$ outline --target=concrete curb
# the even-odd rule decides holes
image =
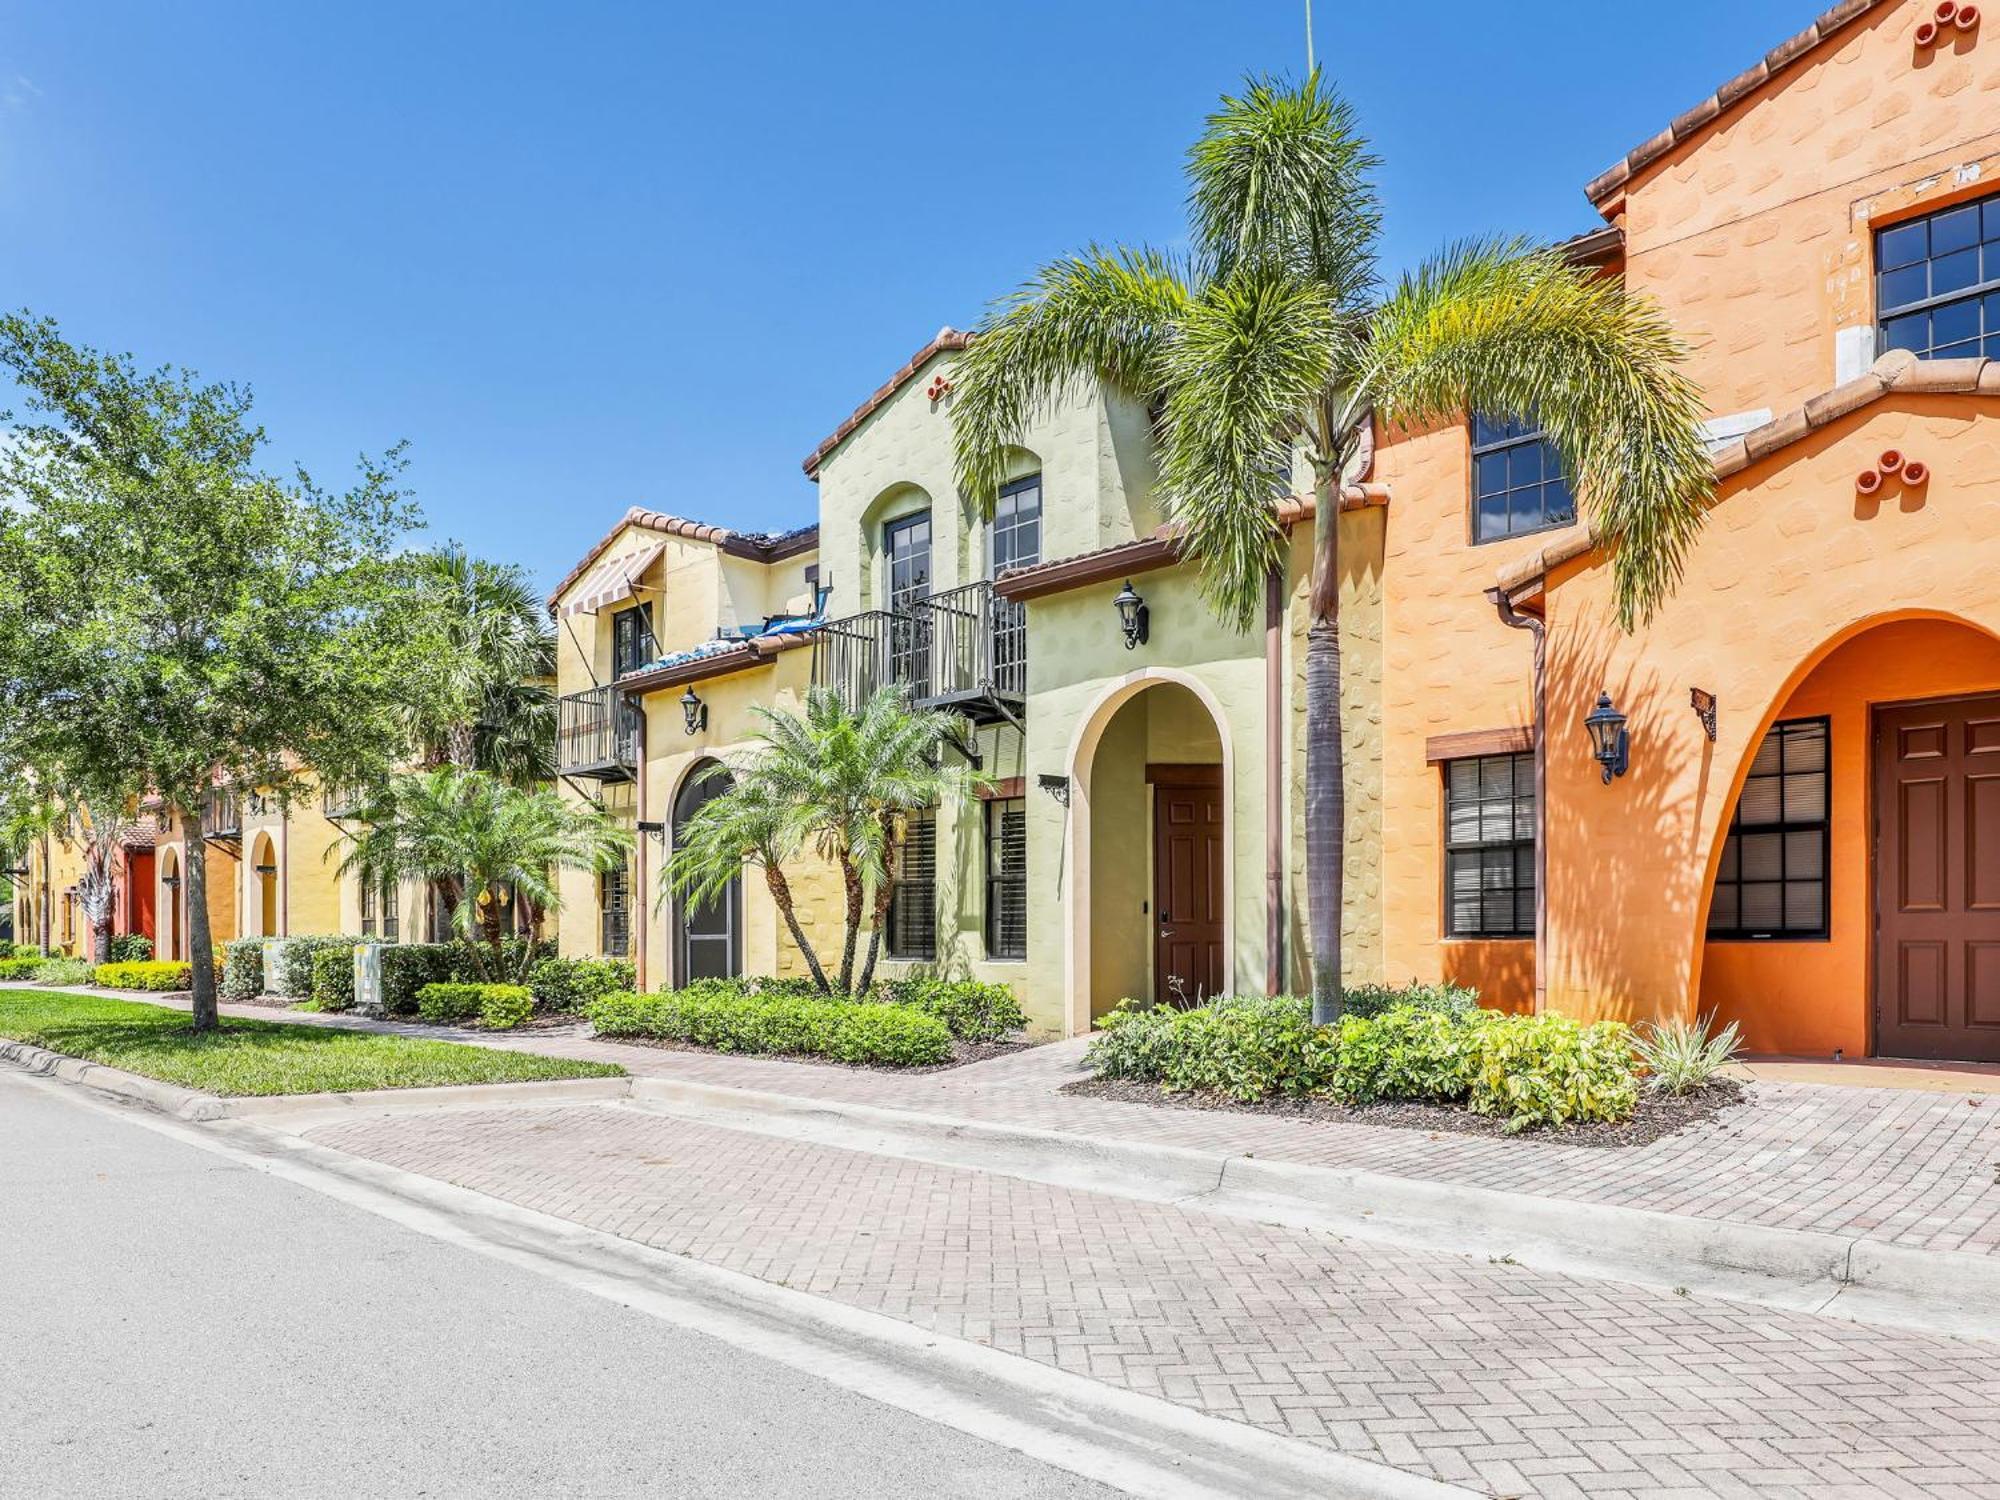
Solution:
[[[135,1104],[185,1121],[212,1121],[226,1116],[229,1102],[217,1096],[166,1083],[16,1041],[0,1040],[0,1060],[36,1075],[74,1084],[129,1104]]]
[[[2000,1338],[2000,1258],[1916,1248],[1850,1237],[1473,1187],[1379,1173],[1092,1137],[665,1078],[633,1078],[631,1104],[702,1123],[1180,1206],[1192,1210],[1513,1263],[1554,1271],[1955,1335]]]

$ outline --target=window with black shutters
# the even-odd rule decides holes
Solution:
[[[617,611],[613,617],[613,651],[612,672],[614,678],[621,677],[642,667],[658,656],[647,607],[640,605]]]
[[[1496,421],[1475,414],[1472,419],[1473,542],[1483,543],[1572,523],[1576,518],[1576,505],[1557,453],[1534,425]]]
[[[2000,357],[2000,195],[1946,209],[1878,231],[1875,240],[1877,318],[1882,352],[1907,349],[1921,358]]]
[[[891,959],[930,961],[936,958],[936,856],[937,834],[935,809],[924,809],[908,814],[899,859],[899,868],[888,911],[887,954]]]
[[[1535,860],[1536,810],[1533,753],[1529,752],[1457,759],[1445,763],[1446,817],[1446,936],[1456,938],[1532,938],[1535,927]]]
[[[986,946],[988,959],[1017,960],[1026,959],[1026,891],[1025,798],[994,799],[985,803],[986,835]]]
[[[1760,744],[1731,819],[1714,887],[1707,929],[1711,938],[1743,940],[1825,939],[1828,935],[1829,785],[1829,720],[1818,718],[1778,722]]]
[[[600,936],[600,951],[603,956],[621,958],[629,956],[630,942],[630,876],[627,868],[623,863],[600,874],[599,887],[601,931]]]

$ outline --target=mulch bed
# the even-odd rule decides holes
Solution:
[[[595,1040],[615,1045],[626,1045],[689,1053],[698,1055],[761,1058],[901,1076],[933,1074],[1018,1053],[1040,1044],[1024,1040],[1008,1040],[984,1042],[953,1042],[951,1060],[936,1064],[909,1066],[844,1062],[818,1055],[781,1053],[733,1053],[673,1040],[656,1038],[596,1036]]]
[[[1457,1107],[1413,1102],[1388,1102],[1365,1106],[1347,1106],[1327,1100],[1272,1100],[1245,1104],[1220,1093],[1170,1092],[1152,1083],[1091,1078],[1065,1085],[1063,1093],[1161,1107],[1232,1112],[1320,1122],[1370,1125],[1448,1135],[1502,1137],[1527,1143],[1614,1148],[1639,1147],[1717,1119],[1728,1109],[1747,1102],[1747,1091],[1735,1080],[1721,1079],[1696,1092],[1679,1097],[1644,1090],[1632,1116],[1622,1122],[1575,1124],[1558,1129],[1532,1129],[1509,1136],[1504,1120]]]

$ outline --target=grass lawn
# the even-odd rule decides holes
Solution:
[[[222,1095],[248,1096],[332,1092],[623,1075],[623,1067],[402,1036],[261,1021],[225,1019],[219,1031],[197,1037],[185,1012],[148,1004],[44,991],[0,990],[0,1039],[12,1039],[192,1089]]]

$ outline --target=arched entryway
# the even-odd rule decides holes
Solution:
[[[720,894],[698,905],[679,897],[674,898],[671,923],[672,982],[678,986],[695,979],[736,977],[742,973],[742,883],[739,875]],[[673,803],[672,846],[678,848],[688,823],[701,808],[731,788],[732,780],[717,760],[706,759],[696,763],[685,776]]]
[[[179,961],[184,955],[184,912],[183,887],[178,851],[170,847],[159,853],[159,899],[161,909],[158,930],[163,946],[160,957]]]
[[[1702,918],[1699,1008],[1740,1024],[1750,1050],[1766,1053],[2000,1061],[2000,641],[1985,630],[1949,617],[1905,616],[1861,623],[1813,654],[1771,707],[1737,775],[1726,821],[1711,857]]]
[[[1080,726],[1071,750],[1070,869],[1066,971],[1069,988],[1068,1028],[1074,1035],[1127,997],[1173,1004],[1228,992],[1233,982],[1231,749],[1220,708],[1200,682],[1177,672],[1150,670],[1124,679],[1104,693]]]
[[[274,844],[268,833],[259,833],[253,842],[251,862],[251,873],[255,895],[254,916],[256,921],[255,936],[279,936],[279,872]]]

